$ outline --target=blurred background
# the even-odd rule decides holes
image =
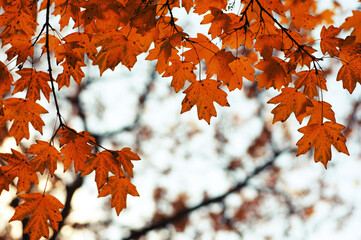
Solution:
[[[64,221],[60,223],[59,232],[51,234],[52,239],[176,239],[266,239],[318,239],[361,239],[361,185],[361,150],[360,146],[361,110],[360,86],[350,95],[336,79],[335,74],[340,66],[331,60],[324,62],[322,66],[327,73],[328,91],[324,93],[324,100],[332,105],[338,122],[346,126],[345,134],[350,157],[332,150],[332,159],[326,171],[321,163],[314,163],[312,150],[308,154],[296,157],[296,142],[303,136],[297,131],[300,127],[293,114],[285,123],[272,124],[274,106],[266,103],[278,93],[272,90],[256,90],[258,84],[245,81],[243,89],[231,92],[228,96],[230,107],[217,108],[218,117],[212,119],[210,124],[198,120],[196,109],[180,115],[181,103],[185,95],[180,92],[176,94],[170,86],[171,78],[163,78],[154,71],[155,62],[145,61],[146,54],[139,56],[137,63],[130,72],[123,66],[118,66],[114,72],[108,70],[99,78],[99,68],[90,64],[83,69],[86,76],[80,87],[74,83],[68,88],[61,89],[58,95],[62,115],[69,126],[79,131],[85,130],[90,132],[100,144],[110,149],[129,147],[143,159],[135,163],[133,184],[137,187],[140,197],[128,197],[126,209],[118,216],[110,206],[110,198],[97,198],[98,193],[93,174],[82,178],[72,170],[64,173],[61,164],[48,185],[48,192],[54,195],[66,206],[62,213]],[[0,239],[27,239],[22,233],[23,223],[19,221],[7,223],[19,203],[14,186],[8,191],[3,191],[0,197]],[[7,126],[0,130],[1,152],[10,152],[11,148],[26,149],[36,139],[48,141],[52,135],[56,114],[53,103],[41,102],[50,113],[43,117],[48,127],[42,136],[34,132],[31,139],[16,147],[14,138],[7,138]],[[329,8],[335,12],[335,27],[361,5],[356,0],[339,2],[341,7],[335,8],[334,1],[319,1],[320,9]],[[208,30],[196,27],[201,20],[192,14],[188,15],[182,10],[176,13],[186,33]],[[32,192],[44,188],[47,174],[43,174],[39,186],[33,186]],[[314,37],[318,42],[320,29],[316,29]],[[4,47],[0,53],[1,59],[6,59]],[[65,27],[64,34],[72,29]],[[59,19],[53,19],[55,25]]]

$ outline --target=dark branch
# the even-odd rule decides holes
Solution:
[[[168,218],[163,219],[150,225],[138,230],[132,230],[129,236],[122,239],[125,240],[136,239],[144,235],[153,230],[164,228],[168,225],[181,219],[187,216],[200,208],[208,206],[214,203],[222,203],[225,199],[225,198],[231,194],[239,191],[243,188],[248,184],[250,180],[262,172],[274,163],[277,158],[282,152],[275,152],[274,156],[269,160],[262,164],[258,166],[242,181],[237,184],[232,188],[226,192],[216,197],[207,199],[200,203],[192,207],[184,209],[180,211],[174,215]],[[284,150],[287,151],[289,150]]]

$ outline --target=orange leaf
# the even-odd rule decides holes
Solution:
[[[38,140],[37,139],[37,144],[32,144],[28,150],[26,152],[30,154],[34,154],[36,156],[30,160],[30,165],[35,169],[33,170],[38,171],[42,174],[47,167],[52,177],[57,167],[57,162],[63,160],[61,155],[57,149],[49,143],[44,141]]]
[[[194,12],[199,14],[200,15],[206,13],[212,6],[212,8],[225,9],[227,5],[227,0],[195,0],[195,7],[194,5],[195,10]]]
[[[312,102],[302,93],[291,87],[287,87],[282,89],[282,93],[268,101],[267,103],[278,104],[272,111],[274,115],[273,123],[279,121],[283,122],[288,119],[291,113],[294,113],[299,123],[301,124],[306,112],[306,107],[313,107]]]
[[[181,113],[188,111],[195,105],[197,106],[198,118],[203,119],[210,125],[210,118],[213,116],[217,116],[216,110],[212,102],[217,102],[221,106],[230,106],[226,98],[227,94],[223,90],[219,89],[221,83],[211,79],[204,79],[206,80],[197,81],[191,84],[184,92],[186,95],[182,102],[182,108]]]
[[[331,159],[331,145],[333,145],[338,151],[349,155],[346,145],[346,139],[341,132],[345,128],[343,125],[333,122],[326,122],[322,124],[315,124],[306,126],[299,129],[299,131],[305,135],[297,142],[298,149],[297,156],[308,152],[311,147],[315,147],[314,158],[315,162],[322,162],[326,169],[327,168],[327,164]]]
[[[49,74],[45,72],[39,71],[38,73],[35,69],[25,68],[18,71],[17,72],[21,77],[20,79],[15,82],[15,87],[13,93],[14,94],[18,92],[20,92],[26,89],[27,87],[27,91],[26,98],[35,102],[36,100],[40,100],[40,92],[41,90],[48,101],[49,103],[50,92],[51,94],[51,89],[48,83],[49,78]]]
[[[340,27],[347,30],[352,28],[354,29],[351,34],[351,35],[356,37],[356,43],[360,43],[361,41],[361,29],[360,25],[361,17],[361,11],[358,11],[352,10],[353,16],[346,18],[345,22]]]
[[[175,91],[177,92],[183,88],[186,81],[187,80],[192,83],[196,81],[196,76],[193,71],[194,70],[196,69],[193,64],[194,63],[188,62],[183,62],[178,60],[174,60],[171,65],[166,68],[163,77],[173,77],[171,84]]]
[[[97,183],[98,191],[100,191],[100,190],[108,180],[109,171],[110,172],[116,175],[116,176],[123,177],[125,176],[120,166],[117,161],[115,156],[112,153],[108,151],[102,151],[101,153],[97,153],[94,155],[89,156],[86,166],[83,171],[81,176],[84,176],[89,174],[94,171],[95,171],[95,182]]]
[[[343,88],[348,90],[351,94],[352,93],[356,86],[357,82],[361,84],[361,57],[358,55],[351,56],[344,54],[340,53],[340,57],[342,60],[343,65],[338,72],[336,80],[338,81],[342,80],[343,86]]]
[[[303,92],[311,99],[316,96],[318,96],[318,91],[317,87],[327,91],[326,80],[322,77],[322,73],[324,73],[319,70],[317,71],[314,69],[311,70],[298,72],[296,75],[298,78],[294,83],[296,89],[300,89],[301,87],[305,87],[304,88]]]
[[[78,133],[74,130],[67,127],[66,128],[60,129],[58,133],[62,135],[59,140],[61,148],[60,152],[64,155],[64,159],[63,163],[65,172],[70,166],[73,161],[74,163],[75,172],[83,170],[86,166],[86,162],[88,157],[93,149],[93,147],[87,143],[95,142],[94,138],[90,136],[90,133],[85,131]]]
[[[35,129],[41,133],[42,133],[42,127],[45,125],[39,115],[47,112],[42,106],[30,100],[26,100],[19,98],[10,98],[3,101],[4,107],[4,117],[0,117],[0,125],[4,125],[5,121],[9,121],[14,120],[10,129],[9,135],[13,136],[16,140],[17,144],[24,138],[29,139],[29,121]]]
[[[2,96],[10,91],[12,83],[13,83],[13,78],[9,71],[3,62],[0,62],[0,80],[1,78],[0,85],[0,97],[2,97]]]
[[[6,42],[11,44],[12,45],[10,49],[9,49],[5,52],[7,55],[9,60],[14,58],[17,57],[16,62],[17,65],[26,61],[28,57],[33,57],[34,51],[34,49],[30,40],[26,35],[22,34],[19,35],[15,34],[16,35],[12,35],[5,39]]]
[[[56,231],[58,230],[58,222],[62,220],[62,216],[59,211],[59,208],[64,208],[64,206],[58,199],[53,196],[48,194],[44,195],[40,193],[27,193],[18,195],[26,202],[15,208],[15,212],[13,216],[9,221],[22,220],[30,215],[29,221],[25,227],[24,233],[29,233],[31,240],[37,240],[43,237],[49,237],[48,219],[52,228]]]
[[[140,160],[140,158],[136,153],[132,152],[130,148],[124,148],[119,151],[113,151],[113,152],[116,157],[116,159],[118,162],[122,167],[125,173],[126,173],[131,177],[133,177],[133,168],[134,166],[131,161],[134,160]]]
[[[129,39],[125,36],[116,32],[111,32],[103,43],[102,43],[100,52],[97,55],[95,59],[94,64],[99,66],[101,74],[107,69],[113,70],[120,62],[130,70],[133,67],[137,60],[137,56],[142,52],[140,48],[133,41]]]
[[[12,154],[8,153],[1,153],[0,158],[8,163],[8,165],[0,167],[1,176],[2,175],[6,176],[5,182],[11,182],[14,178],[18,177],[17,188],[17,193],[24,191],[28,191],[32,183],[38,184],[38,178],[35,171],[29,164],[25,156],[16,150],[12,149]],[[4,189],[0,189],[0,192]]]
[[[211,34],[211,37],[214,38],[221,35],[224,30],[226,31],[230,24],[231,20],[231,19],[228,15],[221,10],[217,8],[210,7],[210,14],[205,15],[202,20],[201,24],[206,24],[211,23],[211,25],[209,29],[208,34]]]
[[[183,6],[186,10],[188,14],[189,13],[191,8],[192,6],[193,8],[193,0],[182,0],[182,8]]]
[[[133,196],[139,196],[139,193],[137,191],[135,186],[131,183],[129,178],[125,177],[121,177],[113,176],[109,178],[108,183],[104,186],[102,188],[99,193],[98,197],[102,197],[106,196],[110,194],[112,195],[111,202],[111,207],[115,207],[117,214],[118,216],[124,208],[126,208],[126,204],[127,194],[129,194]]]
[[[232,91],[237,88],[240,90],[242,88],[243,82],[243,78],[247,78],[249,80],[253,82],[254,80],[254,75],[255,71],[253,67],[251,66],[251,62],[249,58],[245,57],[239,57],[232,61],[232,62],[228,64],[232,72],[232,77],[228,83],[228,88],[231,92]],[[226,80],[223,81],[227,84]]]
[[[65,61],[60,64],[63,66],[63,71],[57,76],[56,81],[58,84],[58,89],[60,89],[64,86],[68,86],[69,88],[71,76],[77,84],[80,85],[81,82],[85,75],[81,69],[81,67],[86,66],[83,62],[77,62],[77,64],[74,69],[67,61]]]
[[[338,52],[339,50],[337,48],[339,45],[341,39],[340,38],[336,38],[336,36],[340,33],[341,29],[333,26],[334,25],[332,25],[327,28],[324,25],[321,31],[321,40],[320,44],[322,53],[325,54],[326,54],[327,51],[329,53],[331,57],[338,56]]]
[[[318,124],[323,122],[323,118],[326,118],[333,122],[336,122],[335,115],[335,114],[332,109],[332,107],[329,103],[322,101],[312,100],[313,107],[307,107],[306,115],[311,115],[309,122],[308,121],[307,125]]]
[[[209,40],[209,38],[204,35],[200,33],[198,33],[196,38],[189,38],[188,42],[187,40],[186,42],[185,47],[190,48],[192,48],[190,50],[186,51],[182,54],[185,58],[186,61],[192,62],[196,65],[197,64],[204,58],[207,64],[211,58],[219,51],[219,48],[213,43]]]
[[[276,89],[279,90],[283,87],[284,87],[288,86],[289,82],[289,77],[286,72],[284,66],[283,61],[280,59],[276,57],[271,57],[266,60],[262,60],[257,64],[254,67],[264,71],[254,80],[258,81],[258,85],[257,88],[259,89],[264,87],[268,90],[271,86],[272,87]]]
[[[206,72],[207,76],[207,78],[211,78],[215,73],[217,75],[217,79],[224,82],[228,85],[229,82],[232,77],[232,72],[228,64],[234,61],[236,59],[235,58],[231,52],[227,52],[223,50],[220,50],[210,58],[209,62],[207,63],[207,67],[208,67]]]

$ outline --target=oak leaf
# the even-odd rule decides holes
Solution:
[[[305,135],[297,142],[298,149],[297,156],[307,153],[311,147],[315,147],[314,158],[315,162],[321,162],[327,169],[327,164],[331,159],[331,145],[333,145],[338,151],[349,155],[346,145],[346,139],[341,132],[345,128],[343,125],[333,122],[326,122],[306,126],[297,130]]]
[[[135,186],[131,183],[129,178],[125,177],[111,176],[113,177],[110,177],[106,185],[103,186],[100,191],[98,197],[102,197],[106,196],[110,194],[112,195],[111,202],[111,207],[115,207],[117,215],[119,215],[121,211],[125,208],[126,208],[126,203],[127,195],[129,194],[133,196],[139,196],[139,193],[137,191]]]
[[[227,99],[227,94],[222,90],[218,88],[221,84],[220,82],[210,79],[204,79],[206,80],[197,81],[191,84],[184,92],[186,95],[182,102],[182,106],[181,113],[188,111],[195,105],[197,106],[198,118],[203,119],[210,125],[210,118],[213,116],[217,116],[216,110],[212,102],[217,102],[221,106],[229,106]]]
[[[53,196],[48,194],[44,195],[40,193],[25,193],[18,196],[25,201],[24,203],[15,208],[15,212],[10,221],[21,220],[25,219],[26,217],[30,216],[29,221],[25,227],[24,233],[29,233],[31,240],[37,240],[43,237],[49,237],[48,221],[50,221],[50,225],[56,232],[58,229],[58,222],[62,221],[62,216],[58,210],[65,207],[58,199]]]

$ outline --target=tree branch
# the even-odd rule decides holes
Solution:
[[[280,154],[284,152],[289,151],[289,148],[281,152],[275,152],[273,157],[264,163],[258,166],[242,181],[238,183],[226,192],[216,197],[207,199],[200,203],[192,207],[184,209],[172,216],[151,224],[150,225],[138,230],[132,230],[129,236],[122,239],[125,240],[136,239],[144,235],[153,230],[163,228],[170,224],[187,216],[200,208],[205,207],[214,203],[220,203],[224,201],[226,197],[233,193],[237,192],[244,188],[249,182],[252,179],[272,165]]]

